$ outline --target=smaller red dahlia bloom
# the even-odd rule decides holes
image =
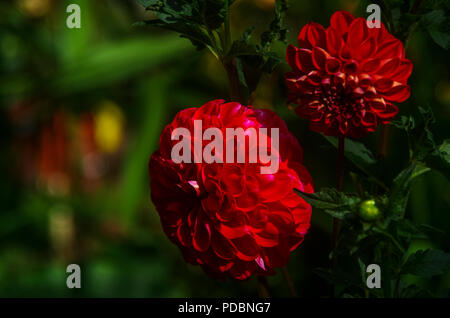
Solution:
[[[375,130],[378,124],[387,124],[398,112],[398,108],[392,103],[405,101],[410,96],[410,87],[406,84],[412,70],[412,62],[406,58],[403,44],[388,32],[382,23],[380,28],[368,28],[364,18],[354,18],[349,12],[339,11],[331,17],[330,26],[326,29],[319,24],[312,22],[303,27],[298,37],[299,48],[289,45],[287,49],[287,60],[292,69],[285,77],[289,92],[289,101],[298,105],[296,112],[299,116],[309,119],[311,130],[334,136],[340,135],[354,137],[360,137]]]
[[[311,194],[313,190],[311,177],[302,163],[302,150],[297,141],[288,130],[284,122],[272,111],[255,109],[250,106],[243,106],[236,102],[226,103],[222,100],[214,100],[198,108],[191,108],[180,111],[172,122],[165,127],[160,138],[159,149],[153,153],[149,163],[151,198],[159,214],[164,232],[172,242],[178,246],[187,262],[200,265],[209,274],[215,277],[230,277],[241,280],[249,277],[253,274],[264,275],[274,274],[274,268],[286,265],[290,254],[302,241],[310,225],[311,206],[293,192],[294,187]],[[225,136],[227,128],[241,128],[245,131],[249,128],[278,128],[279,136],[279,150],[277,154],[279,161],[279,168],[275,173],[261,174],[261,162],[250,163],[247,155],[243,163],[176,163],[172,160],[171,151],[178,141],[172,140],[172,133],[178,128],[186,128],[190,133],[189,140],[195,145],[194,131],[195,121],[201,121],[203,129],[219,128]]]

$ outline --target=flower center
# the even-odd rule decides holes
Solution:
[[[331,116],[339,120],[349,120],[357,114],[365,111],[367,105],[365,101],[362,97],[362,93],[358,92],[359,87],[350,81],[347,78],[343,80],[334,76],[331,76],[324,81],[322,83],[318,89],[317,96],[322,105],[318,108],[325,107],[326,109],[326,113]]]

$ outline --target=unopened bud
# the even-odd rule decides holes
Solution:
[[[360,206],[359,210],[359,214],[362,219],[366,221],[373,221],[378,219],[381,215],[381,213],[376,204],[375,200],[371,199],[370,200],[366,200],[361,203]]]

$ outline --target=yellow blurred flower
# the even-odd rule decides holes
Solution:
[[[450,82],[443,80],[445,81],[441,81],[436,85],[435,89],[435,93],[437,100],[443,103],[450,103]]]
[[[275,0],[252,0],[253,3],[262,9],[269,10],[273,8],[275,4]]]
[[[361,0],[340,0],[340,4],[339,7],[343,10],[345,10],[351,13],[354,13],[360,5]]]
[[[117,151],[121,144],[123,139],[124,117],[120,108],[114,103],[110,101],[105,101],[99,104],[99,108],[95,116],[95,140],[100,150],[106,153],[113,153]]]
[[[18,0],[18,5],[21,10],[28,15],[34,17],[41,17],[47,14],[51,7],[51,0]]]

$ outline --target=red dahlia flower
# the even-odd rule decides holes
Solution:
[[[287,49],[287,60],[292,69],[285,77],[289,91],[289,101],[298,104],[296,112],[299,116],[309,119],[311,130],[329,135],[341,135],[353,137],[360,137],[375,130],[378,124],[386,124],[397,114],[398,108],[392,103],[405,101],[410,96],[410,89],[406,82],[412,71],[412,62],[406,58],[403,44],[386,30],[382,22],[380,28],[368,28],[364,18],[355,18],[348,12],[338,11],[331,17],[330,26],[326,30],[319,24],[312,22],[303,27],[298,37],[299,48],[290,45]]]
[[[273,269],[286,264],[290,254],[302,241],[310,225],[311,206],[293,192],[293,187],[309,193],[313,192],[312,180],[307,170],[301,163],[303,151],[280,117],[270,110],[260,110],[234,102],[226,103],[222,100],[214,100],[198,108],[190,108],[179,112],[171,123],[165,127],[160,138],[159,149],[151,156],[149,167],[151,182],[151,198],[160,216],[164,231],[171,241],[179,247],[186,261],[192,264],[199,264],[209,274],[215,277],[230,276],[237,279],[245,279],[254,273],[260,275],[269,275],[274,273]],[[225,136],[226,128],[279,128],[279,170],[272,174],[260,174],[261,162],[249,163],[247,155],[245,163],[184,163],[176,164],[171,158],[172,147],[178,142],[171,140],[172,132],[179,127],[187,128],[194,137],[194,120],[201,120],[203,130],[212,127],[219,128]]]

